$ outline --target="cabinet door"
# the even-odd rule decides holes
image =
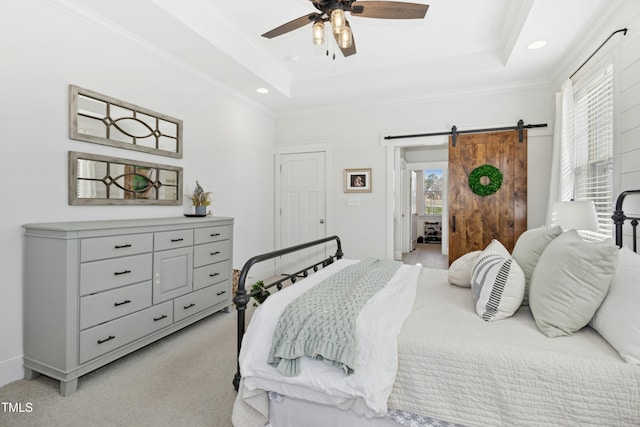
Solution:
[[[156,252],[154,255],[153,300],[154,304],[171,299],[192,291],[193,247],[187,247],[170,250]]]

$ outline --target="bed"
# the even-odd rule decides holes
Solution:
[[[636,241],[637,217],[626,216],[622,208],[626,195],[638,196],[639,190],[620,193],[613,217],[616,228],[616,244],[577,242],[569,231],[550,236],[551,230],[537,228],[516,244],[513,253],[499,256],[488,247],[460,268],[468,273],[474,286],[453,286],[456,271],[431,269],[399,265],[386,284],[369,299],[358,314],[357,357],[351,374],[324,360],[300,357],[296,375],[283,372],[274,360],[274,334],[290,304],[363,263],[373,260],[344,260],[340,240],[335,236],[250,258],[241,271],[235,301],[238,311],[238,368],[233,383],[238,392],[233,411],[233,424],[237,427],[269,425],[276,427],[299,426],[530,426],[640,425],[640,276]],[[257,263],[317,246],[336,245],[335,254],[261,288],[249,292],[244,288],[249,269]],[[498,287],[495,282],[483,303],[481,282],[483,259],[502,259],[497,275],[504,274],[506,265],[513,266],[507,278],[493,280],[505,288],[497,308],[491,297]],[[245,314],[252,297],[274,287],[279,290],[256,309],[245,332]],[[556,266],[572,264],[585,274],[579,288]],[[631,234],[633,251],[622,244],[622,236]],[[520,246],[540,253],[516,256]],[[562,279],[563,287],[545,285]],[[540,248],[540,235],[549,240]],[[520,292],[529,296],[525,306]]]

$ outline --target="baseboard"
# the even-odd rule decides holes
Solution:
[[[23,357],[24,356],[21,355],[8,359],[0,361],[0,387],[10,383],[24,378],[24,374],[23,361]]]

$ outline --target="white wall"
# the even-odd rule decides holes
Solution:
[[[560,68],[554,86],[558,91],[563,81],[575,71],[615,30],[627,28],[625,37],[620,33],[612,38],[584,67],[582,71],[587,71],[589,67],[596,64],[606,55],[612,54],[614,69],[614,113],[614,198],[622,191],[640,189],[640,1],[626,1],[609,21],[594,29],[586,36],[577,41],[573,59]],[[630,214],[640,215],[640,197],[630,197],[625,201],[624,210]],[[631,228],[626,227],[624,241],[625,245],[631,245]]]
[[[0,15],[0,38],[2,45],[2,65],[0,69],[0,133],[2,141],[2,166],[0,170],[2,217],[0,232],[2,282],[0,286],[0,386],[22,377],[22,310],[23,242],[21,225],[30,222],[181,216],[191,207],[68,206],[67,201],[67,154],[70,150],[180,166],[184,168],[185,192],[190,192],[197,178],[205,189],[213,191],[213,210],[215,215],[235,217],[234,267],[239,268],[254,253],[273,250],[273,161],[275,134],[275,118],[269,113],[249,103],[227,90],[174,63],[171,58],[145,51],[133,41],[117,37],[38,0],[25,0],[12,3],[10,14],[3,5]],[[181,119],[184,123],[184,159],[175,159],[70,140],[68,136],[68,84],[74,84]]]
[[[626,39],[617,53],[615,67],[619,76],[617,88],[618,92],[616,107],[618,114],[618,123],[616,127],[619,137],[615,139],[620,143],[616,145],[619,158],[617,163],[619,180],[619,191],[640,189],[640,16],[636,15],[633,21],[627,26],[629,30]],[[627,213],[640,215],[640,197],[633,198],[629,197],[623,208]],[[630,229],[626,227],[624,241],[626,245],[631,246]],[[640,245],[640,237],[637,244]]]
[[[339,109],[298,114],[278,118],[277,144],[281,145],[308,142],[326,141],[333,144],[334,158],[334,186],[327,191],[333,205],[333,217],[327,220],[333,231],[341,237],[346,257],[354,258],[377,257],[389,257],[389,251],[393,246],[393,233],[387,230],[393,220],[389,213],[388,191],[392,185],[388,179],[388,148],[392,143],[382,139],[388,135],[447,131],[455,124],[459,130],[501,126],[515,126],[519,118],[530,124],[549,123],[549,128],[529,130],[529,226],[536,226],[544,223],[546,208],[546,195],[530,185],[538,185],[546,191],[548,184],[553,113],[553,90],[548,87],[536,87],[519,90],[492,91],[464,96],[434,99],[400,105],[379,104],[350,109]],[[344,168],[366,168],[373,168],[373,192],[362,194],[360,206],[348,206],[348,196],[343,193],[341,176]]]

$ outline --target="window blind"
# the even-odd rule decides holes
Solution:
[[[609,63],[588,76],[577,85],[574,94],[574,108],[573,113],[575,138],[574,143],[575,167],[574,196],[575,200],[592,200],[595,204],[599,228],[599,233],[611,236],[613,228],[611,217],[613,206],[613,137],[614,133],[613,90],[613,65]]]

